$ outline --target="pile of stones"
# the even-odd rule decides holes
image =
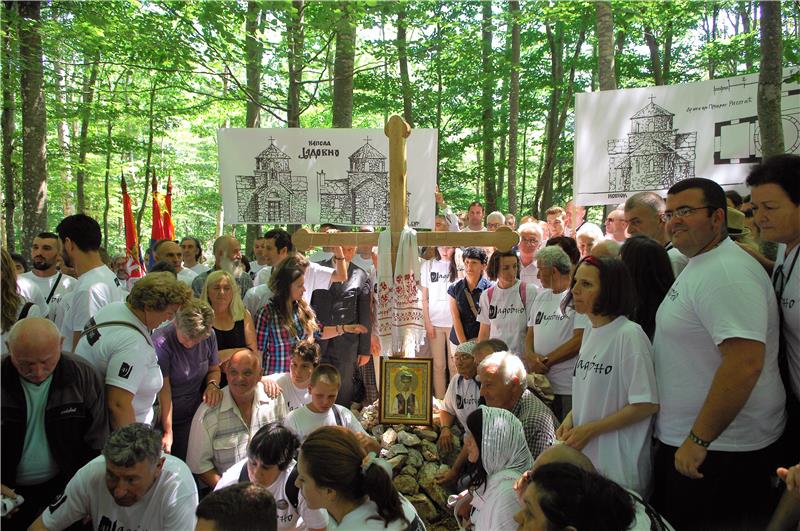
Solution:
[[[455,450],[442,456],[436,443],[439,435],[437,426],[384,425],[378,423],[378,408],[377,403],[363,408],[360,419],[366,431],[376,437],[381,444],[381,457],[387,460],[394,469],[394,485],[415,507],[429,530],[433,531],[456,530],[458,526],[452,515],[452,509],[447,509],[447,499],[450,493],[436,482],[437,475],[448,470],[461,449],[462,435],[460,428],[456,425],[452,428]]]

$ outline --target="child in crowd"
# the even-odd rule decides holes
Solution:
[[[340,376],[338,371],[334,366],[327,364],[321,364],[313,370],[308,391],[312,398],[309,403],[291,412],[284,420],[284,425],[295,433],[301,441],[317,428],[324,426],[343,426],[354,432],[356,437],[367,452],[372,451],[378,452],[380,447],[376,440],[368,435],[359,421],[351,411],[340,405],[335,404],[340,385]]]
[[[319,364],[321,355],[319,345],[302,339],[293,349],[288,373],[277,373],[264,377],[277,383],[285,400],[289,411],[293,411],[311,402],[311,395],[309,391],[312,373]]]

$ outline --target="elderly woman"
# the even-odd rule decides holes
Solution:
[[[580,254],[581,258],[583,258],[591,253],[593,246],[604,239],[603,233],[600,227],[592,223],[584,223],[576,233],[576,241]]]
[[[152,336],[164,383],[159,395],[159,401],[161,408],[162,444],[165,451],[185,461],[192,417],[202,401],[213,407],[220,401],[222,394],[220,387],[220,372],[216,338],[212,328],[215,313],[207,303],[197,300],[192,300],[182,307],[169,325],[159,328]]]
[[[584,331],[579,357],[573,375],[573,408],[556,432],[556,436],[570,446],[582,451],[601,473],[625,487],[636,491],[644,497],[648,494],[651,476],[651,451],[652,417],[659,410],[651,343],[641,327],[627,318],[635,308],[635,290],[626,266],[620,260],[588,256],[579,263],[572,281],[570,294],[564,301],[565,307],[573,306],[576,312],[587,316],[592,326]]]
[[[521,422],[508,410],[485,406],[481,406],[467,417],[468,432],[465,436],[464,443],[467,453],[467,459],[475,466],[469,478],[469,486],[471,497],[467,499],[472,507],[471,520],[475,531],[503,530],[515,528],[514,515],[519,508],[519,503],[514,488],[515,481],[532,466],[532,459],[526,440]]]
[[[544,289],[535,297],[528,327],[524,360],[528,371],[547,375],[555,395],[552,407],[557,418],[562,421],[572,407],[572,374],[575,363],[574,358],[578,353],[584,328],[590,325],[583,315],[577,315],[573,309],[569,308],[562,312],[561,305],[569,291],[572,264],[566,252],[560,246],[546,246],[537,253],[538,277]]]
[[[192,299],[191,289],[178,281],[172,274],[160,272],[148,274],[134,285],[125,302],[113,302],[102,308],[87,324],[76,347],[76,353],[90,362],[106,382],[106,400],[111,419],[112,430],[135,422],[152,423],[154,413],[152,407],[157,394],[161,389],[163,381],[150,332],[166,321],[171,320],[180,307]]]

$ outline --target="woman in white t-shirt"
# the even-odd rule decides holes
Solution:
[[[421,531],[425,529],[412,504],[399,494],[392,482],[391,467],[386,461],[375,458],[373,453],[366,454],[354,433],[346,428],[335,426],[324,426],[311,433],[302,444],[299,455],[297,484],[310,508],[326,510],[329,516],[327,530],[348,530]]]
[[[469,488],[471,496],[471,521],[476,531],[483,531],[515,529],[514,516],[519,508],[518,497],[514,490],[515,481],[532,466],[532,460],[521,422],[508,410],[490,407],[482,405],[468,416],[466,423],[468,431],[464,439],[467,458],[475,467],[469,477]]]
[[[573,374],[573,408],[556,432],[556,436],[570,446],[583,452],[601,473],[625,487],[647,497],[650,484],[652,418],[659,409],[651,344],[641,327],[627,318],[635,306],[635,290],[626,266],[620,260],[588,256],[579,263],[572,282],[571,291],[564,304],[587,316],[592,325],[584,333],[578,361]]]
[[[423,318],[434,366],[434,393],[437,399],[443,399],[447,385],[446,368],[449,364],[450,376],[457,374],[454,364],[448,353],[448,335],[453,323],[448,297],[448,289],[450,285],[458,280],[458,272],[455,264],[453,247],[436,247],[434,258],[423,262],[421,266],[421,281]]]

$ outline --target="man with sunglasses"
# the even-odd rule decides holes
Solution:
[[[722,187],[709,179],[691,178],[679,182],[669,189],[663,219],[674,246],[689,258],[689,262],[668,293],[657,312],[653,355],[661,405],[656,421],[656,435],[660,442],[655,456],[655,505],[677,529],[701,529],[762,528],[770,509],[770,478],[775,449],[785,426],[785,396],[778,369],[778,308],[769,278],[759,264],[727,236],[726,199]]]

